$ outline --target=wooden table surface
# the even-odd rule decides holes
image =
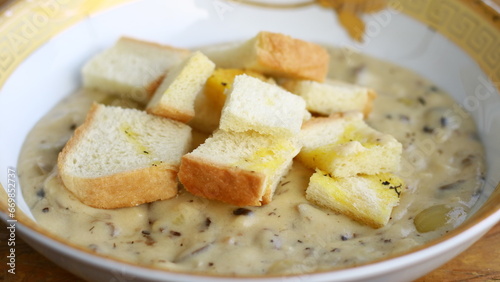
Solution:
[[[466,281],[470,282],[489,281],[500,281],[500,222],[482,238],[470,248],[460,255],[440,268],[417,280],[418,282],[445,281]],[[53,263],[38,253],[20,239],[16,237],[16,274],[13,275],[7,272],[6,262],[9,248],[6,242],[9,234],[5,224],[0,220],[0,270],[0,281],[52,281],[56,282],[79,281],[83,281]]]

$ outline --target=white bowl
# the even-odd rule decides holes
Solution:
[[[500,29],[493,19],[499,15],[493,10],[480,9],[465,1],[393,1],[394,8],[366,17],[367,31],[364,44],[354,43],[337,23],[333,12],[318,5],[297,1],[272,1],[262,2],[295,7],[281,8],[216,0],[163,1],[159,0],[129,1],[72,1],[55,0],[40,4],[29,1],[10,4],[0,17],[5,20],[0,28],[1,40],[0,84],[1,88],[0,137],[0,178],[3,189],[0,189],[0,207],[2,219],[10,223],[17,219],[16,230],[32,246],[57,264],[79,276],[94,281],[107,281],[125,279],[175,281],[201,280],[206,281],[237,280],[233,278],[173,272],[130,264],[97,255],[48,233],[37,225],[24,201],[19,187],[15,190],[16,208],[15,218],[9,218],[8,196],[5,192],[13,186],[8,169],[15,167],[24,138],[36,122],[61,99],[80,86],[79,70],[84,62],[99,50],[111,45],[121,34],[187,48],[249,38],[262,30],[281,32],[298,38],[330,45],[346,46],[411,69],[431,80],[449,93],[471,113],[477,124],[480,136],[486,149],[488,170],[484,186],[485,192],[475,213],[459,227],[445,236],[410,252],[357,267],[297,276],[273,277],[246,277],[246,280],[290,281],[409,281],[424,275],[443,264],[470,246],[500,220],[500,124],[500,96],[498,92],[500,77]]]

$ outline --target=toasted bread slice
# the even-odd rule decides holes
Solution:
[[[270,76],[319,81],[323,81],[327,75],[329,63],[329,54],[324,48],[316,44],[293,38],[284,34],[267,32],[262,31],[253,38],[245,42],[236,44],[231,44],[224,47],[219,46],[211,48],[204,49],[205,54],[216,63],[217,67],[228,68],[238,68],[254,70]]]
[[[169,118],[183,122],[188,122],[195,116],[194,105],[196,96],[202,89],[206,81],[215,68],[215,64],[199,51],[197,51],[171,70],[158,88],[146,108],[147,112],[153,114]]]
[[[227,131],[241,132],[251,130],[264,134],[278,135],[283,137],[296,136],[299,132],[306,112],[304,100],[298,96],[288,92],[277,86],[262,81],[256,78],[243,74],[235,77],[232,89],[229,93],[221,115],[220,128]]]
[[[306,102],[306,106],[309,111],[319,114],[328,116],[332,114],[353,111],[358,111],[363,112],[366,118],[371,112],[373,105],[373,101],[377,95],[372,89],[335,80],[328,79],[323,83],[307,80],[285,80],[281,85],[289,91],[302,97]]]
[[[161,82],[167,71],[172,67],[180,63],[190,54],[190,50],[181,49],[126,37],[121,37],[114,46],[98,54],[86,63],[82,70],[83,82],[84,87],[101,91],[108,93],[117,95],[146,104],[149,100]]]
[[[300,136],[303,147],[297,158],[313,169],[318,168],[330,174],[335,177],[347,177],[354,176],[358,174],[374,174],[394,172],[399,170],[402,149],[402,145],[391,135],[380,133],[366,124],[363,119],[363,115],[358,112],[354,112],[344,115],[336,115],[329,117],[320,117],[314,118],[304,123]]]
[[[82,202],[92,207],[108,209],[113,208],[129,207],[149,202],[171,198],[177,194],[177,173],[180,162],[181,156],[187,152],[191,141],[191,131],[190,127],[182,123],[151,115],[139,110],[100,105],[94,104],[88,114],[84,124],[77,128],[73,136],[68,142],[58,157],[58,167],[61,178],[66,188],[70,191]]]
[[[271,202],[275,190],[282,176],[286,174],[292,164],[292,160],[300,150],[298,143],[294,140],[264,135],[252,131],[242,132],[229,132],[218,130],[193,152],[183,155],[178,176],[180,181],[188,191],[195,195],[210,199],[216,200],[238,206],[259,206]]]
[[[393,207],[397,206],[399,202],[399,197],[404,185],[403,181],[395,175],[390,173],[386,173],[374,175],[365,175],[343,178],[338,178],[332,177],[325,172],[318,170],[311,177],[306,193],[306,199],[318,205],[332,210],[345,215],[359,222],[370,226],[374,228],[380,228],[387,224],[390,218]]]
[[[189,125],[200,132],[211,133],[219,127],[219,123],[221,116],[221,112],[227,97],[227,93],[232,87],[234,79],[237,75],[246,74],[250,76],[258,78],[271,84],[277,84],[272,78],[268,78],[258,72],[254,71],[239,69],[227,69],[217,68],[208,79],[202,92],[198,94],[195,100],[195,116],[189,123]]]

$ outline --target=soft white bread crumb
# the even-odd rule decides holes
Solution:
[[[219,46],[203,49],[204,53],[221,68],[237,68],[254,70],[270,76],[319,81],[323,81],[327,75],[329,62],[329,54],[324,48],[316,44],[293,38],[283,34],[267,32],[259,32],[254,38],[242,43]]]
[[[283,136],[294,136],[299,133],[304,117],[306,113],[304,100],[300,97],[284,90],[276,85],[272,85],[247,75],[240,75],[235,78],[232,89],[229,93],[223,108],[220,121],[220,128],[227,131],[243,132],[244,131],[253,130],[263,134],[267,134]]]
[[[312,112],[323,115],[330,115],[335,113],[339,113],[351,111],[359,111],[364,113],[366,118],[371,111],[373,102],[377,95],[374,91],[368,88],[339,81],[328,79],[323,83],[307,80],[285,80],[280,85],[289,91],[302,97],[306,102],[307,109]]]
[[[402,149],[402,145],[393,136],[379,132],[366,124],[363,119],[363,115],[358,112],[354,112],[344,115],[336,115],[329,117],[317,117],[305,122],[300,133],[300,137],[303,147],[297,158],[313,169],[318,168],[336,177],[345,177],[354,176],[358,174],[373,174],[395,172],[399,170]]]
[[[166,73],[171,67],[180,63],[186,57],[190,54],[189,50],[176,48],[164,45],[134,39],[126,37],[121,37],[114,46],[98,54],[86,63],[82,70],[83,82],[84,87],[101,91],[137,101],[144,104],[147,103]]]
[[[252,131],[242,132],[229,132],[218,130],[194,151],[182,157],[180,169],[178,176],[180,181],[188,191],[195,195],[232,204],[238,206],[258,206],[269,203],[280,180],[288,172],[293,160],[301,148],[295,140],[263,135]]]
[[[397,206],[399,202],[399,196],[402,190],[404,184],[402,180],[393,174],[387,173],[375,175],[364,175],[345,178],[336,178],[330,177],[327,173],[317,170],[311,177],[306,193],[306,199],[319,205],[345,215],[357,221],[375,228],[380,228],[387,224],[390,218],[393,207]]]
[[[150,115],[145,112],[137,110],[94,104],[88,114],[84,124],[77,128],[73,136],[68,142],[58,157],[58,167],[61,178],[66,188],[73,193],[81,201],[90,206],[100,208],[117,208],[133,206],[144,203],[171,198],[177,194],[177,181],[176,177],[181,157],[188,151],[191,141],[191,128],[185,124],[160,117]]]
[[[197,51],[180,64],[175,67],[170,71],[156,91],[153,97],[146,107],[146,111],[153,114],[169,118],[183,122],[188,122],[195,116],[194,105],[196,96],[200,92],[209,76],[210,76],[215,68],[215,64],[199,51]]]

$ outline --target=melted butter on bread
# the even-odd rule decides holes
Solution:
[[[364,175],[345,178],[340,178],[332,177],[325,172],[318,170],[311,176],[309,185],[306,191],[306,198],[317,205],[325,207],[345,215],[361,223],[366,224],[374,228],[379,228],[385,225],[389,220],[393,207],[397,206],[399,202],[399,197],[404,183],[402,179],[391,173],[383,173],[375,175]]]

